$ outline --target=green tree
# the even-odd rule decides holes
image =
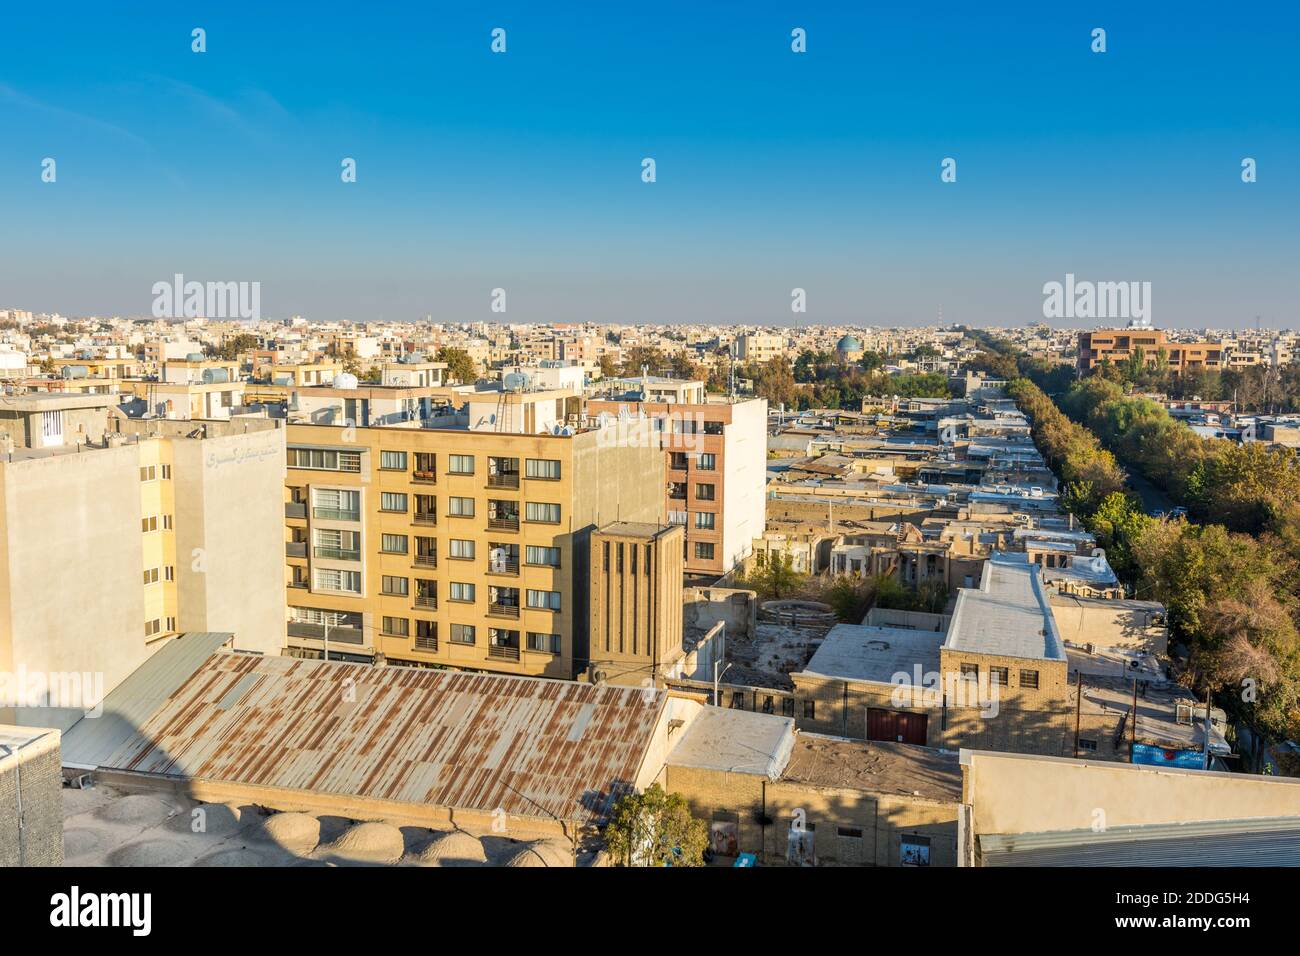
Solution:
[[[448,367],[447,373],[450,381],[462,384],[471,384],[477,380],[479,372],[477,364],[465,349],[450,347],[443,347],[438,350],[435,357],[436,361],[446,363]]]
[[[804,583],[806,577],[794,569],[791,555],[784,553],[777,553],[770,556],[765,552],[759,552],[755,566],[744,579],[746,586],[758,592],[762,599],[780,599],[798,590]]]
[[[622,368],[622,375],[628,377],[636,377],[643,374],[643,370],[648,374],[659,374],[667,365],[666,359],[659,348],[651,346],[634,346],[626,352]]]
[[[755,393],[760,397],[767,399],[770,406],[784,405],[788,408],[794,408],[796,404],[797,392],[795,379],[789,362],[783,355],[771,360],[759,370],[755,379]]]
[[[613,858],[622,866],[675,866],[697,867],[703,865],[703,854],[708,844],[708,828],[704,821],[692,817],[686,800],[679,794],[667,792],[656,782],[641,794],[627,794],[618,800],[604,832],[606,845]]]

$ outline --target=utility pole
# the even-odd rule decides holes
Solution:
[[[1206,698],[1206,705],[1204,723],[1204,734],[1205,738],[1203,764],[1203,770],[1208,770],[1210,763],[1210,744],[1211,722],[1211,692],[1207,685]]]
[[[720,678],[733,664],[729,662],[719,672],[719,666],[722,660],[718,659],[714,661],[713,670],[714,670],[713,691],[713,702],[714,706],[721,706],[719,686]]]
[[[1079,753],[1080,725],[1081,721],[1082,677],[1081,671],[1076,671],[1076,724],[1074,742],[1074,759],[1078,759]]]
[[[1133,678],[1133,703],[1131,715],[1130,740],[1130,763],[1135,763],[1135,758],[1137,707],[1137,678]]]

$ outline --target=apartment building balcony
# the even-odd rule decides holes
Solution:
[[[520,660],[520,650],[518,646],[489,644],[488,648],[488,658],[515,661]]]
[[[437,568],[438,564],[437,554],[416,554],[413,559],[413,565],[418,567],[429,568]]]
[[[487,481],[488,487],[493,488],[518,489],[520,484],[520,477],[518,472],[506,473],[490,474]]]
[[[313,509],[314,517],[320,519],[342,521],[351,521],[355,522],[360,520],[360,514],[359,510],[349,510],[317,507]]]
[[[287,557],[307,558],[307,546],[306,542],[285,542],[285,552]]]
[[[305,519],[307,516],[307,505],[303,502],[286,502],[284,506],[285,518]]]
[[[488,606],[488,615],[492,616],[518,619],[520,615],[520,609],[519,605],[515,604],[490,603]]]
[[[519,531],[519,519],[516,514],[515,516],[499,517],[489,517],[488,522],[488,528],[494,530]]]
[[[437,522],[437,518],[436,513],[428,512],[416,512],[412,519],[414,524],[429,526],[436,526]]]
[[[291,621],[287,624],[288,636],[321,640],[325,640],[326,632],[325,625]],[[328,639],[332,642],[336,642],[360,645],[364,643],[363,631],[359,628],[355,628],[343,626],[329,626],[328,631]]]
[[[359,549],[346,549],[323,547],[314,547],[314,556],[318,558],[323,558],[335,560],[352,561],[359,561],[361,556]]]
[[[430,453],[416,452],[414,456],[412,482],[423,484],[436,484],[436,465],[435,456]]]
[[[520,564],[517,558],[511,559],[507,558],[489,561],[487,568],[487,573],[497,575],[501,575],[518,576]]]

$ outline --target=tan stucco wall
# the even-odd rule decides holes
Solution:
[[[173,441],[176,518],[177,579],[179,595],[178,627],[182,631],[232,631],[236,648],[278,655],[285,642],[284,518],[285,430],[276,429],[198,440]]]
[[[152,653],[144,638],[143,555],[138,446],[130,445],[0,464],[3,510],[0,514],[0,543],[6,575],[0,582],[0,669],[103,673],[103,692],[109,691]]]
[[[1009,754],[962,751],[964,803],[972,805],[974,833],[1003,834],[1092,828],[1102,811],[1105,826],[1115,826],[1300,815],[1300,781],[1290,779]]]

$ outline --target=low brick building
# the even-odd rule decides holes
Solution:
[[[664,786],[686,798],[694,815],[709,822],[712,850],[724,860],[739,853],[754,853],[765,865],[954,866],[956,862],[960,774],[956,756],[928,748],[890,743],[869,743],[795,731],[789,718],[708,708],[669,755],[664,772]]]
[[[0,725],[0,868],[24,866],[62,866],[64,862],[62,815],[62,775],[59,730]]]

